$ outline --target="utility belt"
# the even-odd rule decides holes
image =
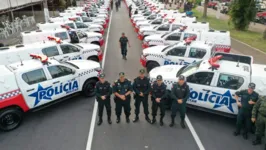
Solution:
[[[149,94],[143,94],[143,96],[137,95],[139,94],[134,93],[133,96],[134,99],[139,98],[144,98],[148,97]]]

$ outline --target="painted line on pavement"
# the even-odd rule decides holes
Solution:
[[[91,150],[92,143],[94,131],[97,115],[98,106],[98,102],[95,100],[97,99],[95,99],[93,111],[91,122],[90,128],[89,132],[88,137],[86,148],[86,150]],[[103,59],[102,62],[102,70],[104,70],[104,68],[106,56],[108,44],[109,35],[111,26],[112,18],[112,16],[113,10],[110,15],[109,26],[108,24],[108,29],[107,33],[105,46]]]

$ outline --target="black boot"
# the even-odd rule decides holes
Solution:
[[[134,123],[138,121],[139,119],[138,115],[136,115],[135,119],[133,121]]]
[[[180,122],[182,128],[185,129],[186,128],[185,123],[185,121],[183,120],[181,120],[181,124]]]
[[[257,145],[261,144],[261,137],[257,136],[256,135],[256,139],[252,142],[253,145]]]
[[[100,117],[98,122],[97,124],[99,127],[102,123],[103,122],[101,117]]]
[[[170,118],[172,119],[172,120],[169,126],[172,127],[174,126],[175,122],[175,117]]]
[[[108,123],[111,124],[112,124],[111,117],[108,117]]]
[[[154,124],[156,121],[156,117],[154,115],[153,118],[151,122],[151,124]]]
[[[246,141],[248,139],[248,135],[246,131],[244,134],[243,132],[243,137]]]
[[[120,117],[121,116],[117,117],[116,123],[120,123]]]
[[[162,116],[160,119],[160,125],[163,126],[164,125],[163,118]]]
[[[128,116],[126,118],[126,122],[129,123],[130,123],[130,120]]]
[[[145,118],[148,123],[151,123],[151,121],[148,115],[146,115]]]
[[[128,57],[124,56],[124,59],[127,60],[127,58]]]

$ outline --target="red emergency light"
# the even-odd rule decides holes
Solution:
[[[212,58],[210,58],[208,62],[209,62],[210,65],[214,68],[219,68],[220,66],[220,65],[216,63],[216,62],[222,58],[224,56],[221,55],[217,55],[219,56],[216,56]]]
[[[76,18],[69,18],[70,21],[76,21]]]
[[[69,26],[65,25],[61,25],[61,27],[66,29],[69,30],[71,29]]]
[[[161,17],[164,18],[168,15],[166,14],[165,14]]]
[[[197,36],[192,36],[190,37],[189,37],[184,40],[186,44],[187,45],[191,44],[192,41],[196,40]]]
[[[30,58],[31,57],[34,59],[40,59],[42,63],[47,63],[48,61],[48,57],[45,55],[44,55],[30,54]]]
[[[169,23],[173,23],[175,20],[176,19],[169,19]]]
[[[47,38],[49,39],[47,40],[54,41],[59,44],[62,43],[61,39],[56,37],[48,36]]]
[[[180,27],[180,30],[183,31],[187,29],[187,26],[184,26]]]
[[[82,13],[76,13],[77,16],[82,16]]]

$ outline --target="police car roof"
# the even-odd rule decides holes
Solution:
[[[33,35],[43,33],[52,33],[63,32],[67,32],[67,30],[63,28],[62,29],[58,28],[59,29],[51,30],[43,30],[29,31],[21,32],[21,35],[30,35],[28,34]]]
[[[220,66],[217,70],[222,73],[228,73],[233,75],[236,74],[244,76],[250,76],[250,66],[244,63],[240,63],[232,61],[224,60],[219,60],[215,63],[217,64],[221,65]],[[199,68],[197,69],[200,71],[211,71],[211,66],[208,60],[204,60],[201,64]]]
[[[191,47],[195,47],[196,48],[197,47],[203,49],[213,49],[211,48],[215,45],[214,44],[203,42],[205,41],[193,41],[188,45]],[[176,45],[182,46],[186,44],[186,42],[184,41],[179,43]]]
[[[42,68],[44,64],[38,59],[33,59],[31,60],[25,60],[21,62],[23,63],[19,62],[18,62],[7,65],[5,66],[8,68],[13,72],[20,72],[24,70],[28,70],[33,69]],[[49,64],[61,64],[57,61],[52,59],[48,59]]]

